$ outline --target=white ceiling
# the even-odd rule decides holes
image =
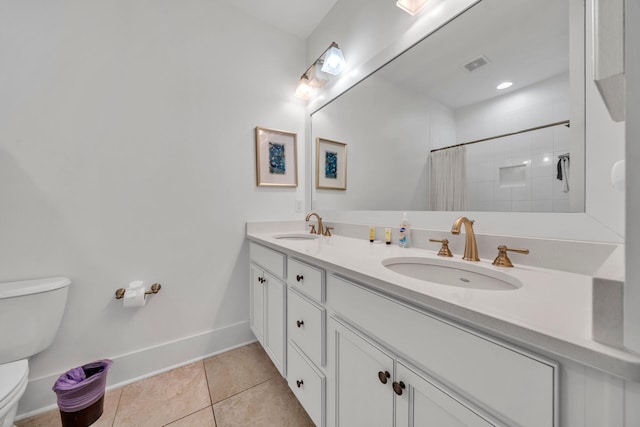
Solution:
[[[511,0],[507,2],[482,2],[448,24],[440,31],[436,32],[381,70],[377,74],[412,92],[419,92],[454,109],[469,105],[516,90],[567,71],[569,66],[569,17],[568,2],[555,0]],[[470,73],[464,69],[463,64],[482,55],[489,60],[489,64]],[[513,81],[514,86],[506,91],[496,91],[496,84],[506,80]]]
[[[308,37],[335,4],[337,0],[247,0],[243,1],[233,0],[220,0],[246,13],[289,33],[305,39]]]

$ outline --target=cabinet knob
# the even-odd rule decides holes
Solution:
[[[297,321],[296,322],[298,328],[299,328],[304,325],[304,321],[303,320],[299,320]]]
[[[264,283],[265,279],[262,277],[258,277],[258,281],[261,283]]]
[[[392,387],[394,391],[397,395],[401,395],[403,394],[403,390],[406,388],[405,384],[401,381],[399,382],[393,382]]]
[[[382,384],[386,384],[388,379],[389,377],[390,379],[390,373],[387,371],[381,372],[383,371],[379,371],[378,373],[378,377],[380,381]]]
[[[303,380],[296,380],[297,387],[300,388],[302,388],[300,387],[304,384]]]
[[[296,278],[297,282],[301,282],[303,279],[304,281],[304,279],[303,275],[297,275]]]

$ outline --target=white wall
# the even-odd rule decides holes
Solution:
[[[341,191],[313,188],[313,205],[315,209],[385,209],[392,206],[400,210],[428,210],[429,169],[428,164],[429,151],[434,140],[449,145],[455,142],[455,130],[453,112],[446,107],[421,95],[401,89],[378,76],[373,76],[352,89],[345,97],[314,114],[313,119],[313,129],[314,145],[317,137],[338,141],[347,144],[348,160],[347,190]],[[315,166],[315,148],[313,154]]]
[[[457,130],[457,143],[463,143],[468,141],[481,139],[518,131],[555,122],[569,119],[570,104],[569,83],[569,74],[558,75],[526,87],[519,88],[515,86],[505,90],[504,94],[479,103],[460,108],[455,111]]]
[[[292,96],[299,73],[305,66],[305,41],[275,29],[220,2],[193,0],[174,2],[118,1],[90,2],[76,0],[24,2],[0,1],[0,227],[0,282],[64,274],[72,280],[66,312],[57,338],[52,347],[31,360],[31,382],[19,412],[29,411],[54,402],[50,388],[56,375],[69,368],[100,358],[115,358],[110,382],[122,381],[252,339],[248,326],[248,247],[244,237],[245,220],[296,219],[295,200],[304,198],[304,105]],[[299,189],[256,188],[255,180],[255,125],[299,132]],[[164,286],[143,309],[124,309],[114,298],[114,291],[137,279]],[[180,347],[193,336],[197,346]],[[170,342],[171,354],[162,346]]]

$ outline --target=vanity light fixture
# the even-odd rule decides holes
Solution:
[[[507,89],[513,85],[513,83],[509,81],[507,81],[500,83],[496,88],[499,90]]]
[[[329,79],[329,75],[320,69],[319,64],[315,64],[311,66],[311,67],[308,73],[309,83],[310,86],[316,88],[320,88],[324,86],[328,83]]]
[[[310,81],[308,76],[305,73],[300,79],[296,87],[295,96],[302,99],[307,100],[311,98],[315,92],[315,88],[310,85]]]
[[[408,13],[413,16],[417,14],[425,5],[429,0],[398,0],[396,3],[397,6]]]
[[[322,71],[333,75],[337,75],[342,72],[346,64],[343,54],[336,43],[334,41],[328,49],[324,55],[324,59],[322,65]]]
[[[296,89],[295,96],[302,99],[309,100],[315,93],[315,88],[322,88],[329,80],[329,74],[336,75],[340,73],[345,67],[346,63],[342,52],[336,42],[332,42],[328,48],[307,68],[300,78]]]

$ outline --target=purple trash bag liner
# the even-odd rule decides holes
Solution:
[[[72,369],[61,375],[55,383],[52,389],[56,393],[58,406],[61,411],[68,412],[75,412],[86,408],[94,403],[101,398],[104,394],[106,386],[107,372],[112,364],[112,360],[104,359],[84,365],[80,367]]]

